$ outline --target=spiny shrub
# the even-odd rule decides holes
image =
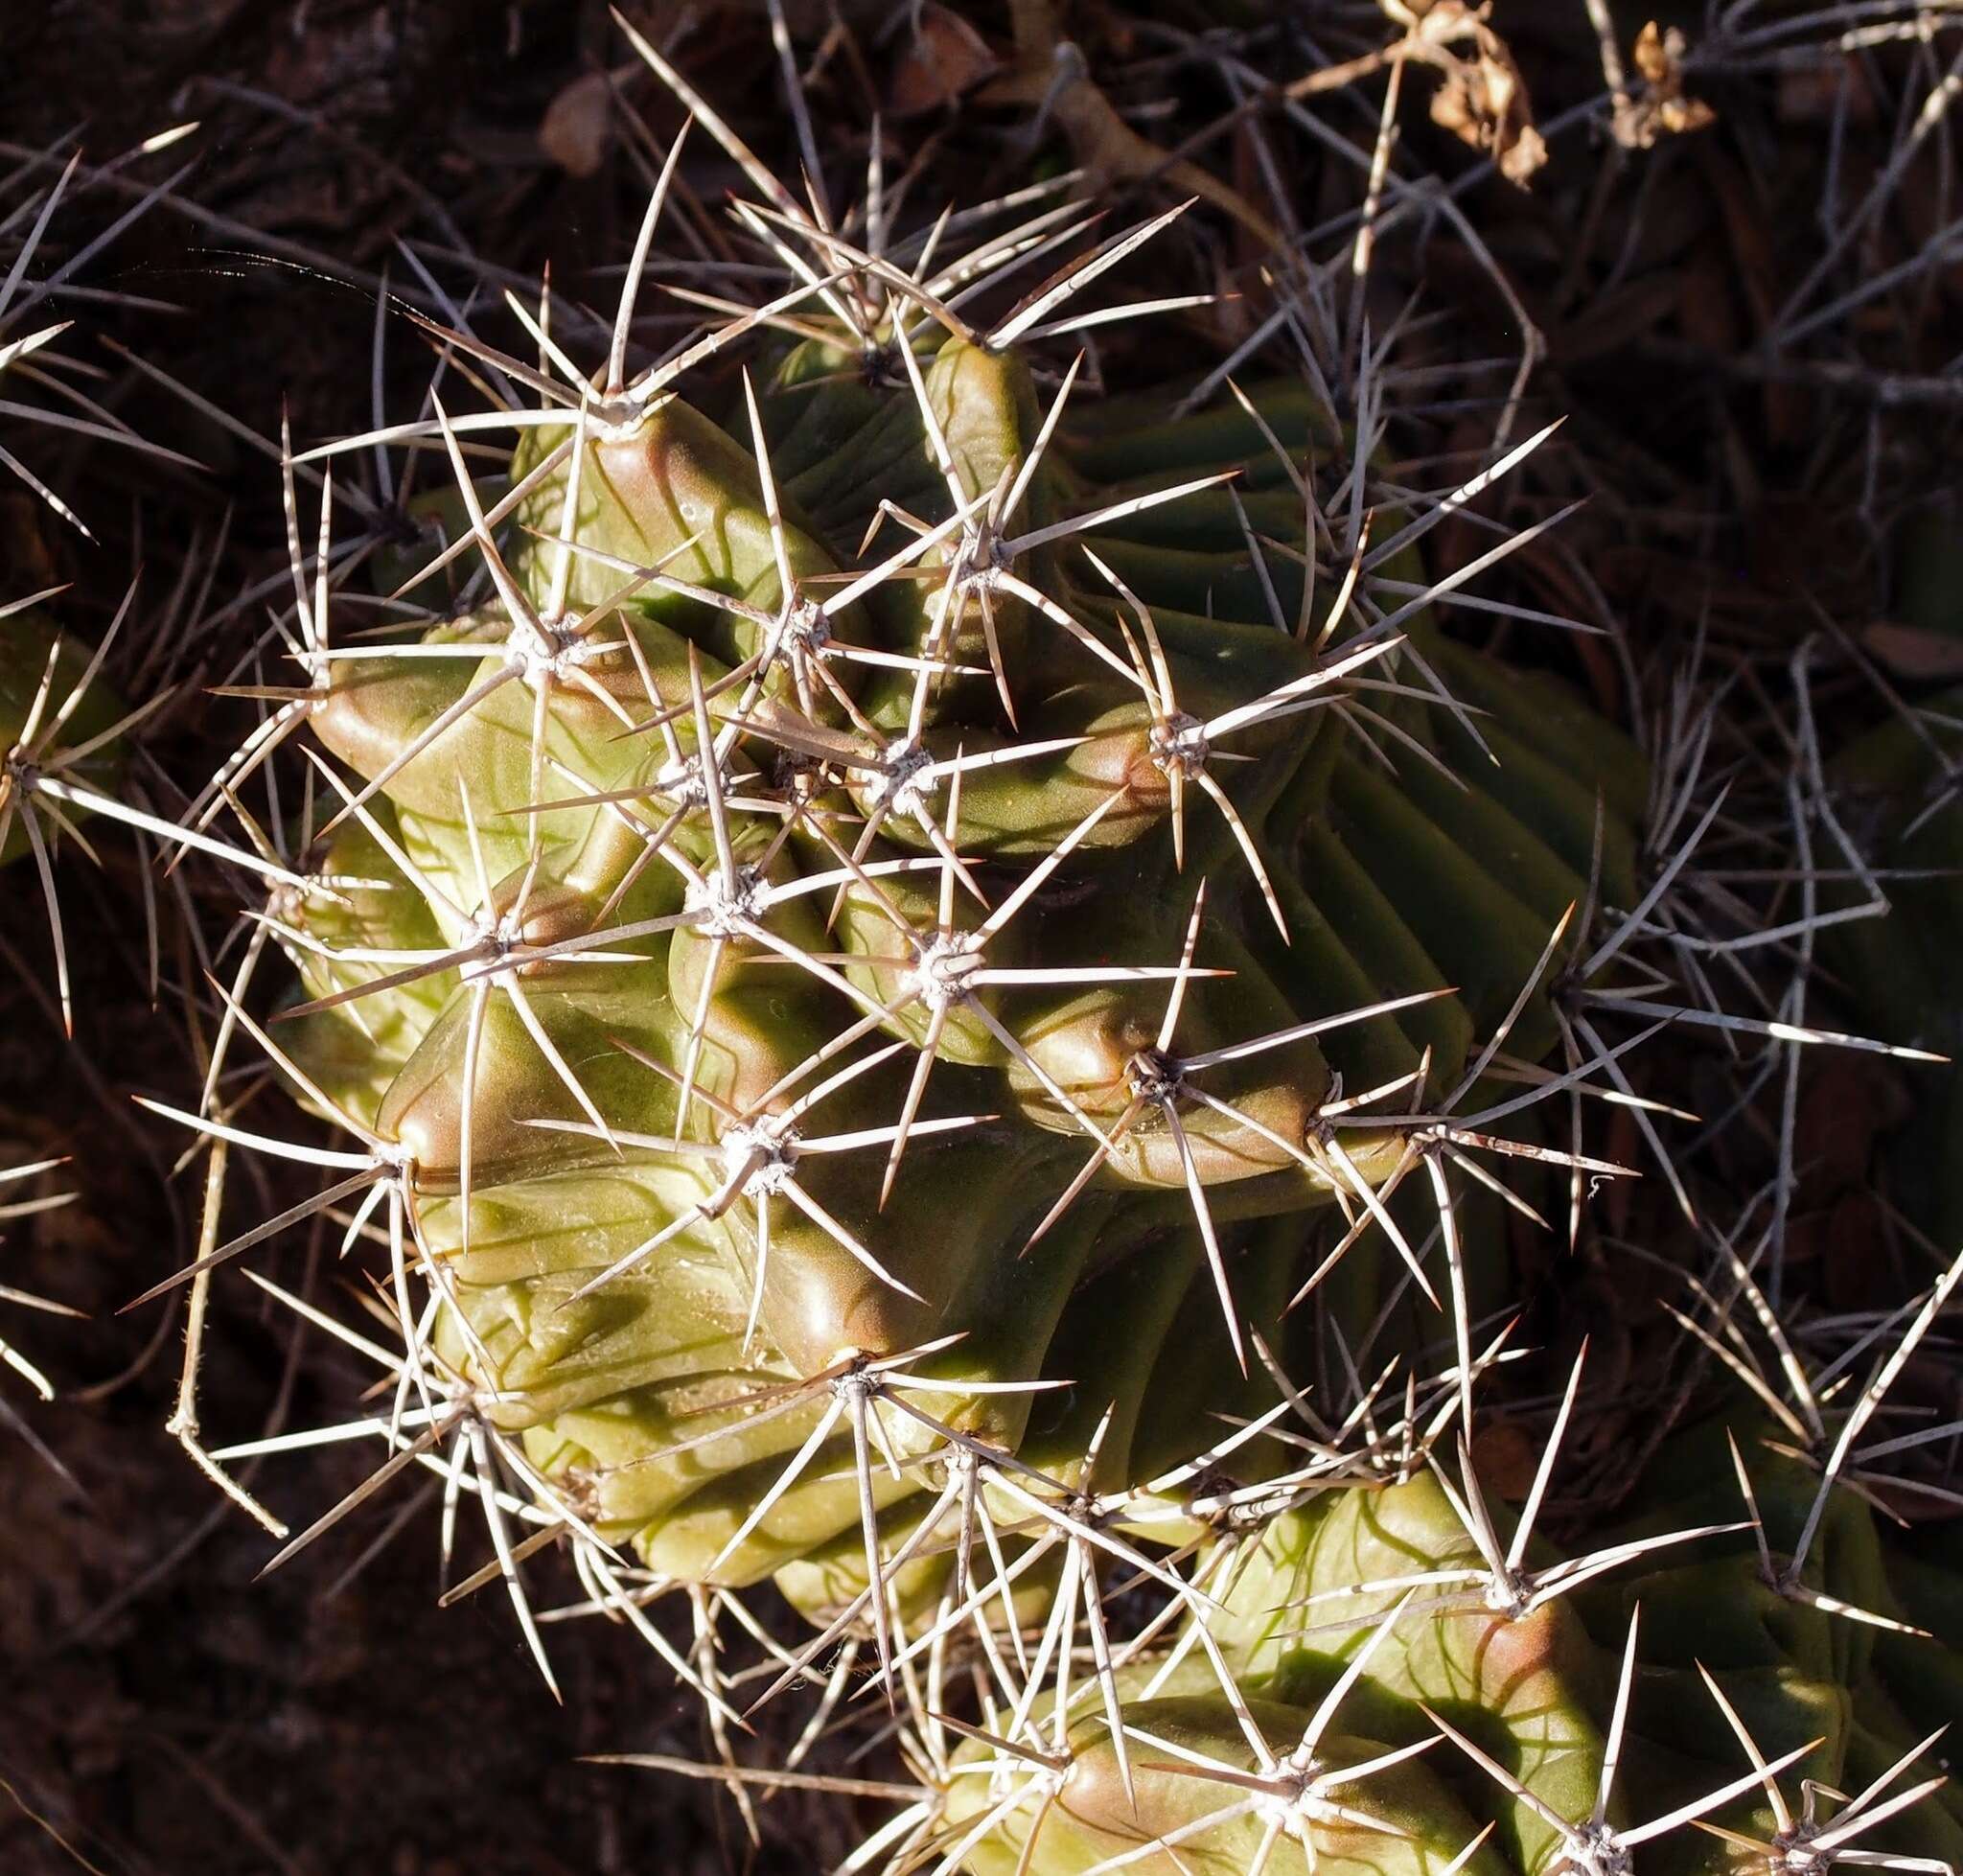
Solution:
[[[588,379],[546,338],[540,369],[444,327],[438,344],[537,400],[431,415],[312,455],[407,443],[451,471],[418,511],[442,551],[400,566],[401,593],[445,611],[415,630],[337,643],[294,538],[304,682],[251,748],[309,730],[312,798],[259,923],[292,958],[300,987],[264,1021],[228,993],[226,1014],[340,1138],[327,1147],[186,1114],[206,1135],[320,1166],[322,1190],[199,1260],[205,1271],[320,1211],[381,1246],[397,1352],[329,1323],[383,1369],[385,1403],[357,1426],[478,1497],[502,1576],[543,1663],[520,1564],[547,1542],[566,1547],[593,1606],[641,1629],[702,1695],[724,1745],[740,1712],[718,1625],[758,1640],[742,1711],[794,1683],[825,1687],[786,1780],[870,1667],[918,1790],[851,1863],[945,1870],[1446,1869],[1825,1868],[1892,1820],[1951,1857],[1958,1830],[1915,1757],[1954,1659],[1920,1634],[1955,1608],[1954,1573],[1906,1547],[1884,1567],[1859,1486],[1890,1449],[1863,1429],[1963,1273],[1953,1265],[1902,1320],[1866,1389],[1729,1313],[1764,1291],[1729,1244],[1685,1347],[1734,1379],[1735,1448],[1712,1421],[1653,1456],[1642,1493],[1566,1558],[1535,1530],[1582,1373],[1578,1361],[1515,1521],[1480,1482],[1474,1386],[1515,1353],[1509,1211],[1628,1171],[1556,1132],[1568,1100],[1604,1091],[1648,1114],[1612,1052],[1580,1050],[1582,1003],[1658,994],[1622,948],[1676,876],[1646,845],[1652,784],[1637,748],[1556,677],[1449,637],[1441,602],[1537,528],[1429,580],[1423,540],[1541,439],[1428,503],[1384,486],[1378,425],[1302,379],[1184,375],[1107,395],[1064,346],[1082,291],[1166,231],[1167,214],[1091,248],[984,327],[949,300],[1040,243],[1048,216],[934,266],[922,242],[864,248],[797,203],[695,100],[768,198],[738,216],[794,274],[790,290],[644,371],[627,369],[635,297],[674,163],[654,194],[606,358]],[[816,1631],[786,1642],[735,1594],[768,1578]],[[680,1650],[646,1611],[670,1595],[694,1610],[696,1646]]]

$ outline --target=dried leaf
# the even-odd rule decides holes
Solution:
[[[1561,363],[1570,365],[1625,350],[1631,342],[1650,335],[1677,311],[1685,290],[1686,275],[1674,268],[1660,270],[1595,298],[1550,340],[1553,354]]]
[[[896,117],[950,106],[967,91],[996,74],[1002,62],[974,27],[949,7],[929,0],[918,10],[912,40],[896,62],[890,86],[889,108]]]
[[[1715,122],[1716,113],[1706,103],[1684,96],[1682,70],[1685,43],[1681,32],[1674,26],[1666,31],[1651,19],[1640,30],[1632,50],[1632,61],[1647,89],[1618,111],[1613,130],[1619,142],[1629,148],[1651,148],[1664,135],[1677,135],[1699,129]]]
[[[57,586],[61,578],[40,523],[46,511],[36,498],[12,491],[0,496],[0,565],[8,568],[8,591],[30,591]]]
[[[1509,1503],[1523,1502],[1533,1484],[1540,1452],[1525,1429],[1513,1422],[1497,1422],[1481,1426],[1472,1443],[1474,1469],[1484,1490]]]
[[[1781,121],[1788,124],[1825,124],[1843,112],[1852,125],[1872,124],[1876,113],[1875,95],[1863,70],[1851,53],[1836,58],[1821,57],[1811,62],[1796,62],[1780,67],[1777,82],[1777,109]]]
[[[1880,1203],[1872,1191],[1851,1191],[1842,1195],[1824,1216],[1822,1234],[1822,1284],[1829,1308],[1847,1311],[1886,1309],[1898,1299],[1898,1274],[1889,1267]]]
[[[1810,1076],[1796,1114],[1794,1160],[1806,1169],[1806,1189],[1811,1196],[1826,1198],[1861,1185],[1867,1177],[1878,1134],[1908,1118],[1901,1078],[1872,1057],[1842,1054],[1822,1060]]]
[[[1947,681],[1963,678],[1963,636],[1889,621],[1874,621],[1863,629],[1860,636],[1864,648],[1896,676],[1916,681]]]
[[[1503,176],[1522,185],[1547,161],[1546,146],[1534,125],[1525,83],[1507,45],[1484,21],[1454,0],[1439,0],[1426,13],[1418,31],[1427,49],[1413,49],[1441,71],[1443,81],[1430,104],[1433,121],[1491,156]],[[1443,49],[1447,41],[1470,37],[1474,48],[1470,58]]]
[[[606,74],[593,71],[564,86],[549,104],[540,127],[538,142],[544,154],[573,177],[586,179],[598,172],[612,140],[612,99]]]

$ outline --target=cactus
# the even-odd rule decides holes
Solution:
[[[1954,1062],[1963,1058],[1963,1029],[1952,983],[1957,942],[1963,936],[1955,874],[1963,850],[1963,809],[1956,795],[1957,724],[1963,694],[1951,689],[1856,738],[1835,759],[1833,779],[1838,803],[1873,867],[1882,874],[1881,891],[1896,910],[1891,916],[1850,919],[1830,929],[1828,960],[1864,1023],[1876,1032],[1932,1051]],[[1963,1076],[1952,1067],[1923,1091],[1890,1155],[1902,1203],[1939,1244],[1955,1240],[1963,1228]],[[1845,887],[1833,896],[1842,907],[1861,904],[1859,891]]]
[[[312,786],[296,826],[250,834],[272,892],[254,932],[290,957],[298,987],[264,1018],[235,978],[200,1111],[162,1108],[210,1139],[315,1165],[314,1194],[221,1244],[213,1196],[196,1278],[321,1214],[378,1249],[399,1351],[287,1298],[380,1366],[389,1404],[350,1426],[473,1494],[531,1648],[551,1676],[520,1565],[548,1541],[566,1547],[591,1605],[640,1630],[703,1698],[719,1743],[756,1697],[823,1683],[808,1749],[871,1666],[920,1789],[853,1864],[1080,1876],[1105,1868],[1305,1870],[1351,1861],[1421,1871],[1721,1869],[1759,1855],[1803,1872],[1873,1852],[1954,1859],[1963,1822],[1919,1757],[1955,1682],[1956,1560],[1923,1534],[1884,1545],[1863,1500],[1899,1490],[1949,1426],[1891,1441],[1866,1430],[1963,1279],[1951,1263],[1896,1317],[1865,1388],[1846,1386],[1852,1348],[1785,1324],[1729,1237],[1690,1288],[1684,1393],[1723,1406],[1650,1453],[1642,1485],[1564,1559],[1538,1528],[1583,1371],[1578,1360],[1515,1520],[1475,1463],[1475,1392],[1518,1351],[1509,1214],[1628,1174],[1549,1117],[1605,1091],[1658,1124],[1586,1012],[1685,1015],[1629,949],[1685,865],[1648,848],[1656,787],[1641,751],[1546,667],[1503,661],[1446,633],[1440,603],[1540,528],[1429,580],[1424,537],[1539,445],[1543,431],[1431,504],[1383,491],[1378,428],[1295,379],[1182,379],[1112,394],[1064,348],[1085,291],[1168,228],[1176,209],[1094,246],[985,326],[950,300],[1038,241],[1043,220],[933,266],[920,243],[869,252],[803,211],[651,48],[635,40],[765,195],[737,213],[793,274],[790,289],[646,370],[629,372],[635,294],[681,143],[652,197],[605,359],[586,378],[548,337],[538,368],[449,327],[438,342],[539,396],[536,405],[434,415],[308,452],[317,461],[401,442],[449,463],[435,562],[391,565],[385,586],[438,614],[406,632],[334,641],[326,526],[309,582],[289,460],[289,521],[305,678],[221,773],[230,781],[304,725]],[[213,1108],[225,1048],[246,1036],[335,1144],[262,1131]],[[768,1580],[808,1625],[787,1641],[737,1595]],[[764,1644],[742,1685],[716,1656],[726,1620]],[[695,1619],[686,1653],[646,1612],[668,1597]],[[1724,1017],[1781,1045],[1847,1037]],[[368,1486],[287,1545],[290,1556],[366,1497]],[[516,435],[494,476],[466,449]]]
[[[92,853],[81,824],[97,815],[166,839],[175,838],[174,823],[121,798],[128,731],[167,702],[170,685],[152,665],[153,690],[136,709],[126,711],[104,667],[138,594],[134,578],[97,645],[87,648],[58,630],[46,608],[67,590],[64,584],[20,592],[30,567],[53,582],[53,562],[32,531],[30,519],[6,552],[24,566],[0,564],[0,865],[31,861],[45,908],[64,1029],[73,1032],[73,1010],[54,858],[65,837]],[[86,541],[95,538],[70,498],[28,463],[35,428],[131,451],[160,462],[196,469],[195,459],[146,437],[68,381],[81,370],[59,350],[74,321],[48,317],[64,284],[150,205],[147,200],[42,278],[61,215],[73,207],[81,159],[79,151],[61,167],[50,152],[12,171],[0,192],[0,468],[34,496],[29,511],[51,513]],[[152,140],[143,153],[168,148],[196,126],[186,126]],[[127,295],[94,288],[92,297],[113,304]],[[55,176],[44,188],[33,180],[41,168]]]
[[[1416,1151],[1400,1105],[1484,1095],[1475,1036],[1536,1058],[1553,1036],[1538,967],[1591,863],[1598,795],[1614,802],[1603,845],[1612,893],[1627,900],[1634,752],[1441,639],[1419,607],[1366,622],[1242,533],[1302,530],[1302,496],[1285,475],[1319,439],[1307,398],[1282,385],[1187,426],[1148,427],[1138,405],[1041,400],[1009,321],[991,338],[900,330],[887,385],[845,377],[844,336],[792,347],[723,428],[658,382],[611,389],[586,434],[536,426],[518,448],[500,546],[446,418],[442,428],[498,600],[407,643],[335,661],[311,726],[349,769],[322,866],[373,888],[302,899],[285,928],[307,990],[277,1030],[299,1076],[413,1181],[419,1253],[455,1287],[438,1340],[444,1360],[490,1389],[539,1470],[590,1498],[595,1531],[682,1579],[749,1583],[859,1529],[865,1495],[895,1507],[927,1480],[857,1488],[828,1476],[864,1409],[821,1384],[892,1363],[935,1404],[889,1438],[916,1456],[953,1429],[1014,1451],[1056,1344],[1082,1344],[1118,1289],[1138,1320],[1108,1360],[1120,1411],[1099,1483],[1135,1478],[1125,1450],[1161,1335],[1190,1333],[1189,1290],[1218,1307],[1236,1377],[1250,1366],[1244,1317],[1272,1318],[1305,1280],[1303,1216],[1337,1201],[1366,1219]],[[1443,686],[1455,679],[1497,706],[1475,730]],[[1418,752],[1395,781],[1377,765],[1373,733]],[[793,1402],[758,1415],[751,1398],[790,1386]],[[1565,739],[1585,769],[1536,750]]]
[[[18,602],[0,610],[0,747],[6,752],[0,771],[0,864],[44,848],[33,806],[33,798],[40,793],[83,820],[94,808],[93,795],[116,787],[122,763],[117,739],[122,711],[118,698],[101,677],[101,655],[86,656],[34,606]],[[49,778],[77,788],[75,799],[45,787]]]
[[[1952,1862],[1963,1849],[1963,1807],[1915,1762],[1955,1710],[1954,1656],[1941,1656],[1941,1676],[1903,1625],[1951,1620],[1960,1580],[1954,1566],[1883,1556],[1867,1508],[1842,1497],[1817,1539],[1823,1592],[1874,1609],[1890,1627],[1840,1624],[1823,1608],[1784,1600],[1760,1568],[1755,1537],[1793,1544],[1815,1496],[1812,1475],[1790,1459],[1754,1454],[1752,1487],[1763,1525],[1736,1537],[1737,1486],[1719,1427],[1710,1424],[1674,1442],[1651,1472],[1646,1492],[1670,1518],[1710,1517],[1716,1523],[1661,1539],[1701,1539],[1692,1560],[1653,1566],[1633,1586],[1584,1586],[1607,1561],[1658,1547],[1658,1510],[1644,1508],[1596,1537],[1593,1557],[1540,1563],[1529,1513],[1515,1531],[1493,1525],[1469,1469],[1456,1482],[1445,1469],[1379,1491],[1332,1492],[1270,1520],[1236,1561],[1210,1629],[1234,1692],[1198,1654],[1128,1671],[1121,1732],[1105,1725],[1089,1693],[1049,1762],[989,1739],[963,1747],[971,1776],[950,1781],[954,1829],[1010,1800],[972,1864],[977,1871],[1197,1868],[1297,1871],[1357,1859],[1382,1868],[1615,1871],[1652,1842],[1679,1866],[1719,1867],[1741,1851],[1818,1868],[1842,1849]],[[1803,1781],[1863,1799],[1820,1815]],[[1663,1841],[1690,1819],[1705,1827],[1704,1843]]]
[[[85,651],[27,599],[0,607],[0,868],[16,861],[32,864],[46,915],[63,1030],[73,1034],[74,1017],[68,954],[54,858],[65,838],[96,859],[86,823],[97,818],[174,846],[190,847],[251,870],[285,872],[252,852],[233,847],[193,825],[183,827],[144,805],[134,790],[123,787],[131,733],[173,699],[173,685],[160,681],[145,702],[127,709],[104,668],[138,595],[133,580],[98,645]]]

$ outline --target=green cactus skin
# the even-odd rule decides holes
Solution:
[[[765,626],[679,591],[641,586],[592,631],[575,681],[508,682],[511,629],[497,609],[433,630],[426,644],[483,647],[483,656],[343,661],[313,723],[322,742],[379,789],[324,857],[324,870],[385,884],[304,909],[306,1012],[288,1032],[318,1083],[412,1159],[422,1240],[454,1274],[470,1332],[451,1322],[447,1355],[498,1386],[497,1417],[543,1470],[589,1494],[596,1528],[668,1575],[753,1582],[859,1528],[858,1487],[820,1461],[743,1528],[829,1404],[821,1389],[794,1411],[759,1421],[751,1396],[957,1335],[908,1372],[934,1380],[936,1418],[1007,1450],[1030,1437],[1028,1394],[963,1394],[962,1383],[1087,1378],[1057,1359],[1111,1306],[1125,1310],[1132,1420],[1163,1339],[1219,1307],[1172,1129],[1136,1120],[1057,1229],[1017,1254],[1085,1163],[1088,1137],[1056,1094],[1108,1129],[1125,1113],[1171,985],[1164,982],[984,987],[966,1000],[915,995],[892,913],[931,935],[944,881],[920,821],[881,807],[877,776],[773,775],[790,753],[906,743],[913,671],[837,661],[838,692],[776,663],[745,703],[726,820],[732,857],[780,889],[825,871],[876,817],[872,886],[849,881],[828,935],[830,889],[775,902],[759,920],[779,945],[836,960],[825,980],[685,915],[686,877],[650,855],[645,836],[672,813],[698,744],[687,700],[693,657],[717,730],[734,726]],[[1218,1109],[1182,1101],[1181,1126],[1234,1288],[1278,1311],[1301,1279],[1302,1231],[1270,1227],[1328,1205],[1338,1173],[1315,1147],[1323,1101],[1429,1070],[1443,1091],[1508,1011],[1564,911],[1583,895],[1602,797],[1610,891],[1627,896],[1641,762],[1550,680],[1522,685],[1412,618],[1410,653],[1480,693],[1497,768],[1443,704],[1356,692],[1422,754],[1391,777],[1327,706],[1254,723],[1220,745],[1254,760],[1217,764],[1272,883],[1284,941],[1228,824],[1189,777],[1180,869],[1149,706],[1121,667],[1148,629],[1068,538],[1026,549],[1017,574],[1099,638],[1099,660],[1012,589],[984,624],[971,593],[948,634],[958,676],[927,697],[918,743],[932,760],[1057,742],[1034,757],[962,772],[957,842],[993,904],[1076,829],[1082,847],[986,949],[988,967],[1088,971],[1175,961],[1204,877],[1195,966],[1174,1047],[1183,1056],[1430,992],[1430,999],[1205,1072]],[[548,543],[566,504],[564,457],[518,508],[514,573],[536,608],[600,609],[639,567],[774,614],[783,601],[757,459],[705,414],[671,398],[625,435],[584,444],[572,553]],[[903,543],[891,522],[855,558],[883,499],[935,526],[953,512],[909,389],[839,381],[840,356],[811,341],[780,358],[757,403],[793,575],[817,599]],[[1179,708],[1208,719],[1309,677],[1329,660],[1265,616],[1265,590],[1290,623],[1303,604],[1300,566],[1275,554],[1259,574],[1222,487],[1116,519],[1094,544],[1149,615]],[[935,1057],[913,1135],[882,1207],[886,1149],[799,1157],[797,1185],[843,1233],[774,1193],[757,1336],[745,1348],[757,1268],[756,1198],[790,1168],[765,1154],[747,1193],[598,1288],[594,1278],[714,1196],[734,1161],[667,1149],[683,1076],[700,1091],[682,1132],[705,1144],[867,1009],[901,1006],[842,1063],[903,1044],[811,1111],[806,1138],[892,1126],[932,1026]],[[1118,498],[1096,475],[1115,459],[1161,486],[1263,462],[1261,430],[1237,411],[1116,441],[1131,412],[1074,407],[1003,534],[1033,533]],[[921,362],[926,393],[969,499],[1013,479],[1045,418],[1025,360],[951,339]],[[837,639],[912,657],[932,628],[941,581],[893,579],[826,624]],[[604,947],[524,963],[519,996],[472,991],[480,864],[511,939]],[[1391,1124],[1342,1133],[1354,1184],[1390,1172],[1402,1142]],[[1316,433],[1299,387],[1261,393],[1261,420],[1295,452]],[[710,817],[698,799],[671,841],[703,879],[719,869]],[[837,831],[826,840],[738,802],[797,793]],[[1295,493],[1256,486],[1238,498],[1257,526],[1281,534]],[[449,949],[456,962],[379,989],[382,964]],[[1508,1047],[1540,1054],[1553,1024],[1536,999]],[[512,465],[520,481],[566,439],[535,428]],[[465,1059],[473,1053],[468,1247],[463,1221]],[[989,628],[1018,713],[1009,727],[990,669]],[[1104,1482],[1128,1476],[1127,1436],[1105,1445]],[[667,710],[673,741],[622,730]],[[589,1119],[654,1144],[609,1146]],[[957,928],[982,916],[957,881]]]
[[[33,791],[23,767],[35,773],[59,764],[64,778],[103,792],[113,791],[121,776],[122,750],[111,734],[123,715],[122,706],[105,681],[93,671],[88,654],[35,608],[0,614],[0,866],[32,851],[26,815],[18,811],[21,799]],[[84,819],[91,812],[86,804],[69,804],[64,811],[70,822]],[[33,721],[32,746],[24,741]]]
[[[1798,1754],[1776,1780],[1794,1813],[1802,1778],[1856,1794],[1956,1715],[1957,1656],[1925,1638],[1859,1624],[1781,1596],[1765,1579],[1751,1535],[1716,1536],[1519,1615],[1490,1606],[1485,1586],[1411,1585],[1412,1577],[1483,1567],[1479,1552],[1439,1477],[1423,1474],[1380,1490],[1336,1489],[1281,1516],[1241,1546],[1211,1633],[1273,1759],[1286,1766],[1349,1668],[1362,1662],[1297,1773],[1328,1781],[1293,1809],[1264,1792],[1264,1807],[1221,1817],[1251,1793],[1205,1772],[1261,1773],[1212,1667],[1194,1650],[1180,1663],[1127,1671],[1124,1714],[1138,1808],[1133,1812],[1095,1683],[1083,1689],[1054,1772],[1021,1772],[1026,1797],[969,1862],[977,1876],[1073,1876],[1118,1865],[1160,1875],[1249,1869],[1272,1820],[1290,1816],[1265,1868],[1297,1876],[1314,1867],[1440,1872],[1479,1841],[1465,1868],[1490,1872],[1625,1867],[1611,1842],[1588,1864],[1546,1815],[1583,1823],[1594,1814],[1631,1623],[1637,1639],[1628,1718],[1605,1820],[1642,1841],[1619,1852],[1645,1872],[1744,1869],[1742,1839],[1772,1846],[1781,1825],[1759,1784],[1697,1815],[1734,1839],[1687,1829],[1647,1840],[1642,1825],[1728,1786],[1747,1767],[1735,1727],[1703,1679],[1707,1671],[1767,1764]],[[1867,1507],[1838,1494],[1808,1571],[1813,1588],[1953,1638],[1963,1578],[1952,1541],[1882,1548]],[[1673,1441],[1646,1479],[1643,1504],[1590,1539],[1600,1548],[1653,1537],[1664,1524],[1735,1520],[1740,1506],[1722,1426],[1713,1422]],[[1747,1441],[1754,1487],[1774,1554],[1793,1545],[1815,1495],[1815,1475],[1770,1446]],[[1963,1852],[1963,1801],[1946,1787],[1860,1844],[1952,1864]],[[949,1832],[985,1813],[1015,1779],[951,1778]],[[1463,1733],[1526,1789],[1518,1797],[1441,1738],[1433,1714]],[[1332,1775],[1401,1749],[1416,1755],[1346,1786]],[[1003,1756],[973,1743],[960,1753],[972,1773]],[[1923,1759],[1891,1788],[1899,1794],[1936,1768]],[[1529,1570],[1554,1560],[1536,1540],[1523,1561]],[[1796,1841],[1788,1867],[1812,1867]]]
[[[1963,759],[1963,738],[1954,727],[1963,708],[1963,689],[1930,698],[1921,709],[1924,725],[1893,719],[1854,741],[1834,760],[1833,776],[1843,815],[1873,866],[1885,871],[1890,916],[1849,919],[1823,932],[1825,959],[1858,1015],[1879,1035],[1941,1054],[1952,1066],[1919,1079],[1914,1113],[1891,1148],[1890,1163],[1903,1204],[1938,1244],[1963,1242],[1963,1009],[1955,991],[1956,958],[1963,953],[1963,897],[1956,881],[1963,867],[1963,809],[1956,793],[1956,764]],[[1831,897],[1851,907],[1864,895],[1844,886]]]

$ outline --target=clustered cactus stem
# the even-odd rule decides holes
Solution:
[[[1351,396],[1257,359],[1113,391],[1088,334],[1123,321],[1178,325],[1206,295],[1097,302],[1179,228],[1188,201],[1092,242],[1074,204],[996,203],[901,237],[876,164],[857,212],[799,200],[631,26],[630,42],[754,186],[735,224],[789,281],[755,306],[688,287],[707,328],[636,370],[636,310],[686,139],[670,144],[591,370],[554,304],[509,301],[537,362],[417,312],[447,375],[422,414],[282,457],[298,684],[227,683],[262,713],[175,823],[117,799],[108,765],[133,722],[51,629],[0,678],[0,859],[31,848],[67,979],[45,826],[103,814],[265,883],[223,984],[196,1107],[148,1100],[213,1153],[198,1256],[140,1302],[324,1219],[375,1269],[359,1327],[250,1271],[266,1291],[375,1369],[374,1398],[347,1424],[203,1451],[189,1371],[176,1430],[292,1557],[411,1469],[443,1479],[445,1545],[473,1497],[492,1557],[461,1588],[502,1583],[547,1684],[553,1676],[526,1568],[549,1549],[699,1697],[734,1790],[829,1780],[820,1749],[880,1703],[902,1781],[835,1785],[898,1803],[846,1867],[1028,1876],[1361,1866],[1425,1876],[1955,1866],[1963,1810],[1929,1767],[1958,1694],[1963,1570],[1922,1532],[1877,1533],[1954,1420],[1892,1433],[1878,1424],[1963,1283],[1963,1256],[1939,1255],[1886,1321],[1825,1334],[1781,1318],[1778,1271],[1737,1233],[1682,1296],[1684,1393],[1718,1411],[1662,1416],[1640,1471],[1572,1544],[1549,1511],[1589,1351],[1522,1418],[1547,1428],[1523,1488],[1503,1492],[1480,1441],[1495,1376],[1529,1355],[1512,1241],[1563,1196],[1572,1249],[1596,1188],[1638,1173],[1584,1131],[1590,1104],[1615,1108],[1702,1232],[1641,1046],[1667,1030],[1936,1059],[1936,1051],[1819,1028],[1798,1004],[1732,1013],[1702,961],[1740,943],[1693,887],[1720,810],[1695,727],[1656,764],[1549,669],[1505,661],[1446,630],[1447,602],[1560,522],[1556,512],[1434,578],[1435,530],[1536,455],[1552,426],[1430,495],[1391,475],[1372,342]],[[292,1537],[223,1468],[319,1440],[379,1440],[388,1456],[360,1489]],[[334,520],[347,458],[377,458],[419,549],[338,553]],[[317,1189],[226,1239],[223,1167],[241,1149],[310,1168]],[[746,1769],[732,1740],[760,1705],[812,1700],[786,1765]],[[245,1046],[318,1126],[288,1131],[234,1097]],[[392,610],[380,630],[341,630],[360,560]],[[267,1008],[262,963],[279,953],[298,982]]]

